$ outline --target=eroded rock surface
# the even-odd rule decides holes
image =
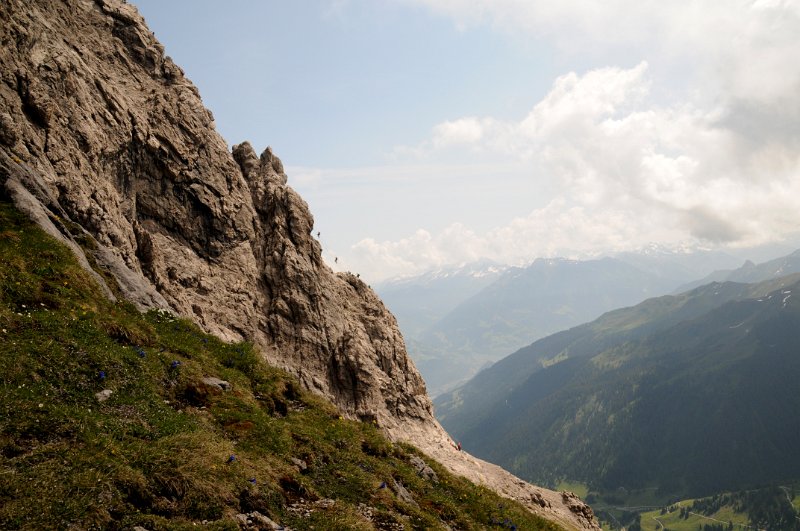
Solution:
[[[117,286],[108,286],[97,276],[110,298],[115,290],[141,308],[164,308],[188,317],[225,340],[253,340],[269,361],[295,374],[303,385],[333,400],[346,416],[377,422],[392,438],[417,444],[457,472],[491,484],[491,476],[475,476],[477,459],[436,446],[448,438],[434,418],[423,380],[409,358],[395,320],[372,290],[352,274],[336,274],[322,261],[320,245],[312,236],[313,218],[302,198],[288,184],[282,163],[268,147],[259,157],[246,141],[230,152],[194,87],[164,51],[134,7],[117,0],[5,0],[0,3],[0,77],[0,190],[41,224],[72,247],[87,268],[91,261],[115,278]],[[591,519],[555,494],[551,509],[530,501],[528,505],[548,516],[561,512],[569,527],[593,526]]]
[[[46,215],[65,239],[79,239],[84,229],[93,240],[93,259],[115,277],[123,294],[142,308],[163,307],[192,318],[207,330],[227,340],[254,340],[272,362],[296,374],[303,384],[331,398],[348,416],[374,418],[387,427],[406,417],[431,419],[431,406],[422,380],[407,355],[395,322],[376,295],[352,274],[337,275],[322,262],[320,244],[312,237],[313,219],[304,200],[289,186],[280,160],[268,148],[258,157],[247,142],[228,151],[197,91],[165,53],[133,6],[113,1],[42,2],[4,2],[0,7],[4,19],[0,127],[3,179],[8,194],[27,191],[43,205]]]

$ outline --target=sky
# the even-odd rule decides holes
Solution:
[[[283,161],[290,183],[309,203],[328,264],[335,268],[354,271],[373,282],[481,259],[517,265],[542,257],[582,258],[658,245],[668,249],[722,249],[741,254],[769,244],[800,247],[800,0],[729,0],[724,2],[628,0],[313,0],[289,1],[133,0],[166,50],[198,88],[229,146],[248,139],[259,153],[269,145]]]

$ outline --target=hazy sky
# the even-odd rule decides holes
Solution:
[[[670,247],[745,247],[797,237],[800,218],[800,0],[657,1],[515,0],[266,0],[260,1],[134,0],[166,50],[196,84],[229,145],[248,139],[259,152],[269,144],[283,161],[291,184],[310,204],[329,264],[359,272],[371,281],[485,257],[517,264],[542,256],[578,257],[658,243]]]

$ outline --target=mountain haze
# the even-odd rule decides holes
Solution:
[[[482,261],[454,267],[442,268],[412,277],[393,279],[378,284],[375,288],[386,305],[396,317],[406,339],[415,338],[457,306],[496,280],[508,267],[488,261]]]
[[[620,259],[609,257],[595,260],[537,259],[526,268],[509,268],[493,282],[459,304],[419,334],[409,334],[403,329],[404,336],[411,338],[410,351],[431,392],[435,396],[466,380],[488,365],[537,339],[593,319],[612,309],[637,303],[652,296],[668,293],[687,278],[694,278],[689,269],[679,266],[677,258],[670,262],[664,257],[640,258],[641,267]]]

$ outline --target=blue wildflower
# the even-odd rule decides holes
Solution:
[[[175,369],[179,367],[181,364],[181,362],[177,360],[173,360],[171,363],[171,368]]]
[[[387,488],[388,484],[384,481],[385,482],[382,482],[378,488],[381,489]]]
[[[230,455],[227,460],[227,463],[232,463],[236,461],[236,459],[235,455]]]
[[[256,478],[252,477],[254,478],[250,478],[248,481],[254,485],[257,483],[257,482]]]
[[[106,372],[102,370],[100,370],[98,374],[98,379],[103,380],[106,378]]]

